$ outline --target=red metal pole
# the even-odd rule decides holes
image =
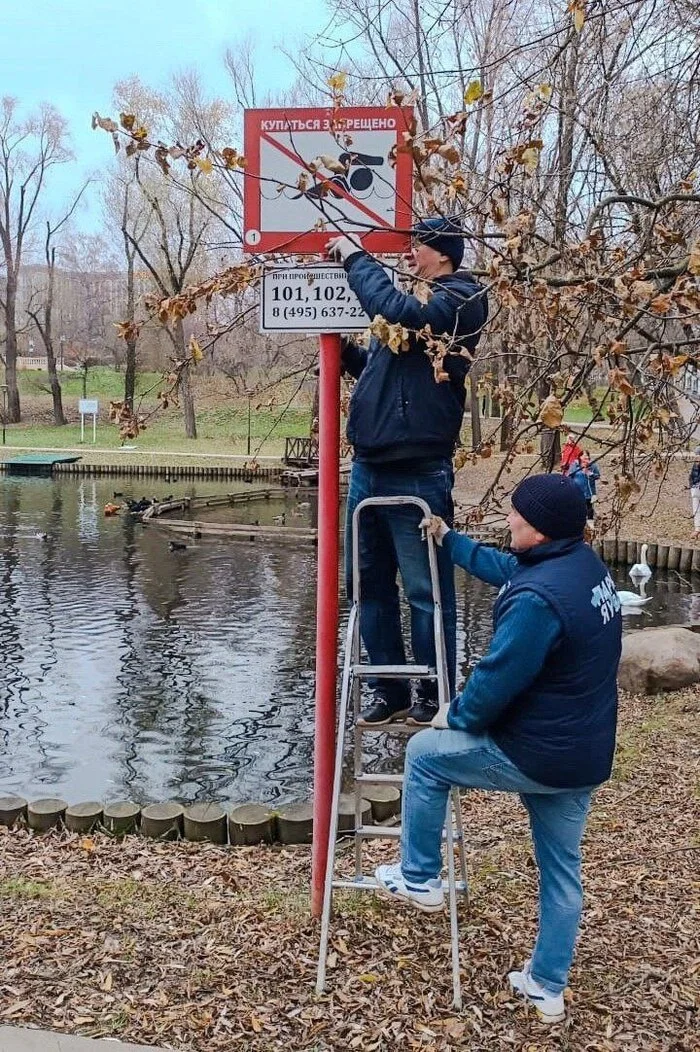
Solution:
[[[336,705],[338,621],[339,495],[339,466],[340,334],[322,334],[320,339],[319,418],[319,480],[316,666],[316,688],[314,762],[312,875],[311,911],[314,917],[321,916],[326,868],[334,769]]]

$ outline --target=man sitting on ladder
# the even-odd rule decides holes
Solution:
[[[449,790],[457,786],[518,793],[528,811],[540,881],[540,926],[532,957],[508,978],[513,989],[533,1004],[544,1021],[555,1022],[565,1018],[563,994],[573,956],[582,907],[580,846],[593,790],[610,776],[615,743],[617,708],[616,679],[621,650],[620,600],[605,565],[583,540],[587,505],[579,488],[568,478],[559,474],[529,476],[514,489],[508,521],[514,554],[505,554],[449,529],[438,517],[423,521],[450,559],[475,576],[501,589],[494,608],[494,633],[488,653],[475,665],[463,693],[437,714],[432,728],[413,737],[406,752],[400,864],[379,866],[375,877],[386,892],[429,912],[443,907],[441,838]]]
[[[357,381],[351,400],[346,434],[354,452],[346,515],[346,577],[351,596],[350,532],[354,508],[366,497],[415,496],[424,499],[435,513],[452,523],[453,453],[459,437],[465,402],[465,381],[471,360],[460,352],[475,350],[487,316],[486,292],[470,273],[460,269],[464,251],[463,230],[453,221],[439,217],[420,221],[412,232],[411,272],[428,290],[427,301],[398,290],[378,262],[362,250],[360,243],[344,236],[330,240],[326,248],[332,258],[344,264],[351,287],[370,318],[380,315],[390,325],[407,329],[407,346],[396,353],[375,335],[366,351],[350,340],[344,341],[343,366]],[[397,583],[399,569],[411,614],[411,637],[414,663],[435,667],[432,589],[427,555],[417,530],[420,514],[415,507],[371,508],[361,518],[359,551],[363,590],[360,619],[362,639],[372,665],[406,665]],[[408,722],[428,725],[438,709],[436,681],[422,681],[413,707],[408,681],[384,679],[373,684],[374,701],[360,717],[365,724],[382,725],[406,717]],[[455,690],[456,644],[456,607],[453,566],[442,551],[439,557],[440,586],[450,692]],[[449,348],[437,371],[429,357],[423,331],[426,327]]]

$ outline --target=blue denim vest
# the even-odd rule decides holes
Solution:
[[[610,776],[614,752],[617,715],[617,672],[621,651],[621,618],[619,597],[605,565],[584,541],[576,539],[546,543],[518,555],[518,568],[494,605],[494,620],[497,624],[505,595],[524,590],[536,593],[556,611],[564,631],[533,683],[515,699],[489,731],[493,739],[520,770],[546,786],[575,788],[599,784]]]

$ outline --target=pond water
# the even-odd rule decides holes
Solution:
[[[105,518],[102,509],[117,489],[125,497],[214,494],[252,487],[199,482],[186,485],[140,480],[0,478],[0,794],[61,795],[70,802],[93,799],[258,801],[275,804],[307,796],[312,784],[315,607],[315,548],[270,543],[205,538],[183,551],[170,552],[167,532],[154,525],[145,528],[128,516]],[[635,626],[700,620],[700,582],[659,571],[647,587],[653,601],[628,623]],[[489,644],[493,589],[458,572],[459,653],[463,655],[462,674]],[[284,513],[288,524],[314,524],[315,500],[304,490],[291,492],[286,499],[234,508],[236,520],[265,523]],[[385,765],[396,745],[380,737],[369,759],[377,766]],[[632,587],[623,568],[613,572],[619,587]],[[218,509],[211,516],[230,521],[231,511]]]

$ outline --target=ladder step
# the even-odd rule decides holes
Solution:
[[[400,827],[392,826],[385,826],[363,825],[355,830],[355,835],[363,838],[382,837],[397,839],[401,837],[401,831]]]
[[[401,835],[401,826],[363,825],[355,828],[354,835],[361,838],[386,838],[399,839]],[[457,844],[463,840],[463,836],[454,828],[452,834],[453,843]],[[446,832],[443,828],[442,835],[442,840],[446,842]],[[348,830],[346,835],[353,835],[352,830]]]
[[[419,678],[438,679],[435,668],[425,665],[372,665],[360,663],[352,665],[352,672],[354,676],[361,678],[371,677],[376,678],[386,677],[391,678]]]
[[[403,774],[375,774],[363,773],[355,775],[354,781],[358,783],[395,786],[399,787],[403,785],[404,778]]]
[[[333,888],[338,888],[361,891],[366,890],[374,891],[380,886],[374,877],[364,876],[356,879],[333,878]],[[466,883],[462,880],[455,880],[455,891],[464,893],[468,890]],[[443,890],[449,893],[449,884],[447,880],[443,878],[442,883]]]
[[[404,734],[410,735],[426,729],[429,725],[425,724],[421,725],[412,723],[410,724],[402,720],[397,720],[389,723],[378,724],[366,723],[359,721],[356,723],[355,730],[361,734],[382,732]]]

